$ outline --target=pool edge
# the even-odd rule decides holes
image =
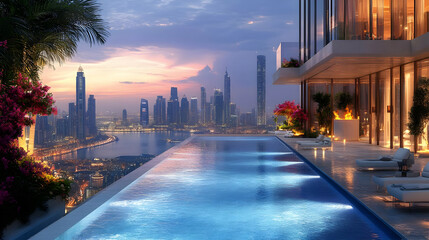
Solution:
[[[332,178],[320,169],[314,164],[301,154],[295,149],[285,142],[281,140],[278,136],[275,136],[279,142],[283,144],[287,147],[292,151],[305,162],[315,171],[322,177],[326,180],[336,189],[341,193],[350,201],[363,212],[364,212],[367,217],[380,227],[389,231],[393,235],[400,239],[407,239],[406,237],[393,227],[384,220],[355,196],[343,187]]]
[[[149,171],[171,155],[179,148],[188,143],[197,136],[194,135],[189,137],[180,143],[157,156],[133,171],[110,185],[101,191],[68,214],[64,216],[28,239],[35,240],[42,240],[55,239],[71,228],[88,215],[125,188],[131,184],[144,174]]]

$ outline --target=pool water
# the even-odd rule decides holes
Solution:
[[[304,161],[275,137],[208,137],[200,136],[193,139],[106,202],[59,237],[59,239],[391,239],[396,237],[386,228],[379,227],[367,215],[362,212],[324,178],[319,175]]]

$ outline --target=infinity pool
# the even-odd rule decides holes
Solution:
[[[319,174],[302,159],[275,137],[206,137],[202,136],[193,138],[164,160],[136,180],[61,235],[58,239],[253,239],[398,239],[401,237],[383,223],[356,204]]]

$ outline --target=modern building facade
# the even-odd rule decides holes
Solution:
[[[148,100],[144,99],[141,99],[140,106],[140,125],[143,126],[148,126],[149,124],[149,109]]]
[[[97,135],[96,118],[96,100],[94,96],[95,95],[90,95],[88,99],[88,109],[87,113],[88,117],[88,132],[90,136],[95,136]]]
[[[203,87],[201,87],[201,121],[200,119],[201,124],[205,124],[206,123],[208,118],[207,117],[207,102],[206,89]]]
[[[266,59],[264,55],[258,55],[257,58],[257,125],[260,126],[266,125],[266,113],[265,109],[266,105]]]
[[[180,106],[179,102],[178,93],[177,87],[171,87],[171,96],[167,106],[167,120],[168,124],[180,124]]]
[[[228,124],[229,124],[231,112],[230,114],[231,93],[231,82],[230,77],[227,71],[227,69],[224,76],[224,122]]]
[[[75,103],[69,103],[68,109],[69,111],[68,117],[69,123],[69,135],[73,137],[76,137],[76,107]]]
[[[78,69],[76,80],[76,135],[77,139],[81,140],[85,140],[86,138],[86,107],[85,76],[83,70],[84,69],[80,66]]]
[[[122,116],[122,125],[124,126],[128,125],[127,112],[127,110],[125,109],[123,109]]]
[[[196,125],[198,122],[199,117],[198,114],[198,101],[197,97],[193,97],[191,98],[190,107],[190,122],[188,122],[192,125]]]
[[[182,97],[181,101],[180,112],[180,116],[181,124],[186,125],[189,123],[189,115],[190,113],[189,102],[186,96],[186,95]]]
[[[224,121],[223,112],[224,114],[223,106],[224,108],[224,100],[222,91],[219,89],[215,89],[214,96],[214,118],[216,125],[223,125]]]
[[[161,96],[157,96],[156,102],[154,106],[154,122],[159,125],[162,124],[166,124],[166,99]]]
[[[330,95],[332,108],[338,112],[336,96],[343,95],[350,96],[349,110],[354,118],[359,120],[359,137],[369,143],[391,148],[404,147],[412,149],[416,146],[419,151],[428,150],[428,126],[424,128],[424,135],[418,139],[410,135],[408,129],[409,115],[413,102],[414,91],[419,85],[420,80],[429,77],[429,24],[428,20],[429,0],[359,0],[354,1],[338,0],[321,1],[311,0],[300,0],[299,15],[299,55],[302,65],[297,68],[279,68],[274,75],[274,84],[301,84],[301,104],[310,116],[306,124],[306,129],[319,128],[315,110],[318,104],[313,101],[312,96],[320,92]],[[332,130],[334,123],[334,119],[331,125]]]

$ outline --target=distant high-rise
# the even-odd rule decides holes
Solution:
[[[96,118],[96,100],[94,97],[94,95],[90,95],[88,99],[88,131],[90,136],[95,136],[97,135]]]
[[[69,136],[76,137],[76,107],[75,103],[69,103],[69,114],[68,118],[69,122]]]
[[[122,116],[122,125],[128,125],[127,114],[127,110],[125,109],[123,109]]]
[[[170,101],[168,101],[167,110],[167,120],[169,124],[179,124],[180,122],[180,106],[178,96],[178,92],[177,87],[171,87],[171,94]]]
[[[171,96],[170,100],[176,100],[180,99],[178,97],[178,91],[177,87],[171,87]]]
[[[231,86],[230,77],[227,71],[227,69],[224,76],[224,122],[228,124],[229,124],[230,114],[231,92],[230,89]]]
[[[264,55],[258,55],[257,58],[257,124],[258,126],[262,125],[266,125],[266,111],[265,113],[266,99],[266,59]]]
[[[76,135],[77,139],[83,140],[86,139],[86,107],[85,78],[83,70],[84,69],[80,66],[78,69],[76,80]]]
[[[156,102],[154,106],[154,120],[155,124],[165,124],[166,122],[166,99],[161,96],[157,96]]]
[[[190,117],[190,124],[195,125],[198,123],[198,102],[197,97],[193,97],[191,98]]]
[[[140,108],[140,125],[145,126],[149,125],[149,113],[148,100],[144,99],[141,99]]]
[[[207,121],[207,108],[206,93],[206,89],[203,87],[201,87],[201,124],[205,124]]]
[[[214,99],[215,123],[218,125],[222,125],[224,120],[223,113],[224,112],[223,109],[224,105],[223,100],[223,94],[221,90],[219,89],[215,89],[214,95]]]
[[[181,104],[180,109],[181,115],[180,113],[181,123],[184,124],[188,124],[189,122],[189,112],[190,114],[189,107],[189,102],[186,96],[183,96],[181,100]]]

